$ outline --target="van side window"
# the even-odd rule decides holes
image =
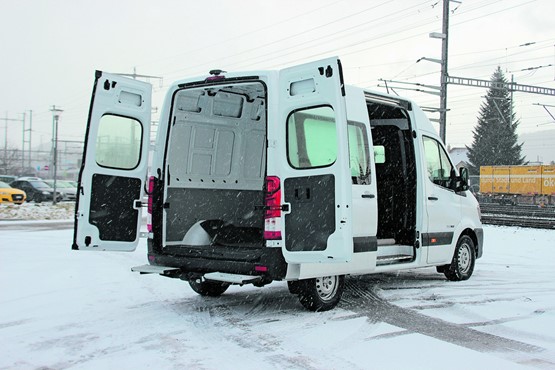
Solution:
[[[423,141],[429,179],[434,183],[440,186],[447,188],[449,187],[450,177],[453,167],[445,151],[440,143],[436,140],[429,137],[423,136]]]
[[[330,166],[337,160],[337,150],[336,127],[333,108],[326,106],[295,110],[289,116],[287,122],[287,150],[288,160],[291,166],[295,168],[301,169]]]
[[[373,145],[374,156],[374,160],[376,164],[382,164],[386,162],[385,149],[386,148],[382,145]]]
[[[139,164],[141,153],[142,131],[142,126],[139,121],[131,118],[107,114],[101,117],[98,128],[96,144],[95,158],[98,165],[105,167],[128,170],[133,169]]]
[[[362,123],[356,122],[348,122],[348,138],[351,176],[353,184],[362,184],[360,185],[370,184],[371,180],[369,149],[366,127]]]

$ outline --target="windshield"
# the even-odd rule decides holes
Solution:
[[[74,187],[66,181],[61,180],[57,180],[56,183],[56,187],[59,188],[69,188]],[[54,180],[43,180],[49,187],[53,187],[54,185]]]
[[[30,181],[31,185],[36,188],[50,188],[49,185],[42,181]]]
[[[0,188],[10,188],[12,187],[8,184],[4,182],[0,181]]]

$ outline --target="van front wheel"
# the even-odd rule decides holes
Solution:
[[[212,281],[189,280],[189,283],[192,289],[197,293],[203,296],[208,296],[215,297],[219,296],[225,292],[229,288],[230,284],[228,283]]]
[[[471,276],[474,269],[476,257],[475,246],[473,240],[467,235],[463,235],[458,241],[452,261],[450,265],[443,266],[443,272],[448,280],[455,281],[468,280]]]
[[[298,287],[300,303],[307,309],[313,311],[326,311],[334,308],[339,302],[344,290],[344,275],[332,276],[321,277],[299,281],[299,286]]]

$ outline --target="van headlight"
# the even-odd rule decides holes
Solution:
[[[477,204],[477,211],[479,220],[481,221],[481,209],[479,204]]]
[[[45,195],[50,195],[51,193],[47,191],[43,191],[42,194]]]

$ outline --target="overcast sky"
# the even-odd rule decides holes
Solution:
[[[219,68],[229,71],[272,69],[335,55],[342,60],[347,83],[379,90],[380,78],[435,85],[439,84],[439,64],[423,61],[415,63],[420,57],[441,58],[441,42],[428,36],[430,32],[441,32],[442,0],[328,0],[314,1],[292,0],[224,0],[202,1],[172,0],[147,1],[137,0],[86,0],[16,1],[0,0],[0,143],[3,147],[5,117],[19,119],[25,111],[27,128],[32,109],[33,144],[50,143],[52,130],[51,105],[64,109],[60,122],[60,140],[83,140],[95,69],[112,72],[148,74],[164,78],[151,80],[154,86],[154,105],[160,106],[166,86],[176,79],[206,74],[210,69]],[[489,79],[498,65],[518,83],[555,88],[555,0],[462,0],[461,4],[451,2],[449,57],[449,74],[453,76]],[[487,90],[450,85],[448,90],[447,143],[456,146],[470,144],[479,108]],[[555,105],[553,96],[515,93],[515,111],[521,122],[519,134],[550,129],[555,131],[555,124],[547,112],[536,103]],[[438,96],[398,89],[399,94],[412,98],[421,106],[439,106]],[[8,143],[12,147],[22,147],[22,126],[20,122],[9,121]],[[555,147],[554,140],[537,142],[532,145]],[[555,108],[549,108],[555,116]]]

